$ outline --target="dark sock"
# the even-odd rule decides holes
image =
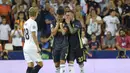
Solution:
[[[41,68],[41,66],[37,65],[33,68],[33,69],[31,73],[38,73]]]
[[[32,69],[34,68],[32,67],[28,67],[26,73],[31,73]]]

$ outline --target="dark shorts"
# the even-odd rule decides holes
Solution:
[[[8,44],[8,40],[0,40],[0,42],[3,48],[2,48],[4,51],[4,47],[7,42]]]
[[[21,46],[13,46],[13,50],[16,51],[22,51],[23,49],[23,47]]]
[[[66,60],[67,59],[68,51],[68,46],[61,48],[53,48],[53,49],[52,53],[54,62],[60,62],[60,60]]]
[[[79,48],[73,49],[70,48],[69,51],[67,59],[68,63],[70,61],[74,61],[76,58],[77,63],[79,64],[84,62],[85,60],[86,62],[86,55],[84,51],[82,51],[84,50]]]

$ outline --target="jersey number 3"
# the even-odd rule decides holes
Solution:
[[[29,31],[26,27],[24,30],[24,36],[26,40],[29,40]]]

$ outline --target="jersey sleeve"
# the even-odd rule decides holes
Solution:
[[[81,29],[82,28],[81,23],[80,21],[76,21],[74,25],[74,29],[75,28]]]
[[[11,31],[11,29],[8,23],[8,31]]]
[[[107,17],[104,17],[103,20],[105,23],[107,21]]]
[[[35,22],[34,21],[31,25],[31,32],[37,31],[37,23]]]

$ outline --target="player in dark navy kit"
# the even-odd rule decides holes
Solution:
[[[68,53],[68,47],[69,45],[68,40],[67,29],[68,29],[65,23],[63,18],[64,14],[64,9],[62,7],[59,7],[58,11],[57,9],[57,19],[56,24],[52,24],[51,26],[53,37],[54,35],[53,48],[53,57],[56,69],[56,73],[65,73],[65,66],[66,60]]]
[[[83,51],[83,46],[81,37],[81,33],[82,27],[80,21],[76,20],[75,21],[74,14],[72,11],[68,11],[67,13],[66,11],[65,17],[65,21],[68,27],[69,31],[69,51],[67,59],[69,63],[69,73],[75,73],[74,70],[74,64],[73,66],[74,62],[75,58],[76,59],[78,64],[79,64],[80,69],[80,73],[84,73],[84,67],[83,69],[84,65],[83,62],[84,62],[86,58],[85,59],[85,55]]]

